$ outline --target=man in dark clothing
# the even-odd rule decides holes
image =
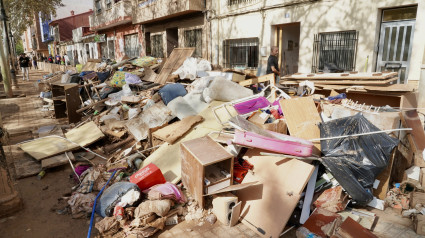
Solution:
[[[22,69],[23,75],[23,80],[24,82],[26,78],[28,82],[29,80],[29,70],[30,58],[25,55],[26,54],[21,54],[21,57],[19,59],[20,68]]]
[[[278,84],[280,79],[280,74],[278,64],[278,59],[277,57],[279,53],[279,50],[277,46],[272,46],[271,49],[271,54],[268,59],[267,68],[266,74],[270,74],[274,73],[275,75],[276,80],[276,84]]]

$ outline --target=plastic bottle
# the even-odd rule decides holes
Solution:
[[[297,229],[296,233],[296,237],[299,238],[319,238],[319,236],[318,236],[313,233],[311,233],[308,229],[304,227],[301,227]]]

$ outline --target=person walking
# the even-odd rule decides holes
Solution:
[[[29,70],[30,58],[28,57],[23,53],[19,59],[20,68],[22,69],[23,76],[23,80],[24,82],[26,78],[28,82],[29,80]]]
[[[267,69],[266,73],[268,74],[272,74],[272,72],[275,76],[276,84],[278,84],[280,80],[280,74],[278,64],[278,59],[277,57],[279,53],[279,48],[276,46],[272,46],[271,49],[271,53],[268,59],[267,65]]]
[[[66,66],[70,65],[70,60],[68,55],[66,53],[64,56],[64,61]]]
[[[52,64],[53,62],[53,56],[50,54],[48,58],[48,62]]]
[[[37,60],[37,56],[35,55],[34,55],[32,60],[33,64],[35,70],[38,70]]]

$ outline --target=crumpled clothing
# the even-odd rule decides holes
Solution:
[[[92,193],[87,194],[75,193],[69,198],[68,203],[70,205],[72,214],[74,215],[79,213],[82,212],[89,213],[93,210],[92,209],[96,195]]]
[[[165,225],[166,217],[161,217],[163,218],[159,218],[152,222],[141,228],[134,228],[126,232],[127,237],[138,237],[136,238],[143,237],[149,237],[155,234],[157,231],[162,230],[164,229]]]
[[[166,184],[160,184],[153,186],[150,188],[144,191],[143,192],[148,195],[148,199],[151,200],[159,200],[170,199],[175,201],[179,203],[185,203],[186,199],[184,195],[180,189],[175,185],[169,182],[164,183]]]
[[[125,80],[126,84],[138,84],[142,82],[139,76],[129,73],[126,73],[125,76]]]
[[[108,177],[109,179],[110,173],[106,173],[106,168],[103,166],[99,166],[94,168],[93,167],[88,169],[81,174],[80,179],[82,179],[81,185],[80,186],[77,190],[77,192],[82,193],[90,193],[93,191],[100,191],[102,187],[106,184]]]
[[[174,204],[172,200],[157,200],[151,201],[149,200],[142,203],[136,208],[135,213],[135,217],[142,217],[148,214],[153,213],[161,217],[163,217],[167,215],[171,208]]]
[[[113,235],[118,232],[120,228],[120,224],[116,219],[115,217],[105,217],[104,219],[99,222],[95,224],[96,229],[98,229],[100,234],[106,236],[110,235],[109,236]]]

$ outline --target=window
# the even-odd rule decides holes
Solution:
[[[115,59],[115,40],[109,40],[107,41],[108,45],[108,53],[107,58],[111,59]]]
[[[163,58],[164,56],[163,42],[163,38],[162,34],[158,34],[160,35],[155,35],[151,36],[151,43],[152,47],[151,48],[152,56],[158,58]]]
[[[96,0],[95,3],[96,14],[97,13],[101,13],[102,11],[101,5],[101,1],[100,0]]]
[[[138,40],[138,34],[133,34],[131,35],[127,35],[124,37],[125,41],[125,53],[128,57],[132,58],[135,57],[139,57],[140,55],[139,45]]]
[[[346,71],[354,71],[355,67],[357,49],[358,39],[358,31],[344,31],[342,32],[336,32],[320,33],[315,35],[315,39],[313,49],[313,57],[312,72],[323,71],[326,66],[331,72]]]
[[[389,9],[383,10],[383,13],[382,22],[394,21],[407,20],[412,20],[416,19],[417,11],[417,6],[413,6],[415,7],[397,8],[393,9]]]
[[[259,38],[248,38],[246,39],[235,39],[225,40],[223,43],[223,47],[224,67],[229,68],[246,68],[255,69],[258,67],[259,57]]]
[[[111,9],[112,7],[112,0],[106,0],[106,9]]]
[[[194,51],[193,57],[197,57],[201,58],[202,56],[202,29],[196,29],[192,30],[188,30],[184,31],[185,48],[186,47],[192,47],[196,48],[195,53]]]

